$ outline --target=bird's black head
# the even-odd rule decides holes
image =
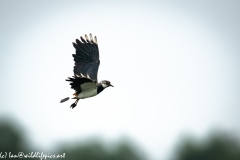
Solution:
[[[101,83],[103,87],[104,88],[110,87],[109,86],[113,87],[115,86],[111,85],[110,81],[104,80],[102,81],[101,82]]]

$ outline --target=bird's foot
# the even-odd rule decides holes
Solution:
[[[69,107],[73,109],[74,108],[75,108],[79,100],[78,98],[77,100]]]
[[[75,103],[74,103],[69,107],[73,109],[74,108],[75,108],[77,104]]]

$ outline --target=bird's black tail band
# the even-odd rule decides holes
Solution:
[[[69,100],[69,97],[63,99],[59,102],[62,103],[66,101]]]

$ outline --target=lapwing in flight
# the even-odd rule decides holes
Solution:
[[[76,99],[74,103],[69,107],[73,109],[77,104],[80,99],[83,99],[95,96],[102,92],[104,89],[110,86],[113,87],[113,85],[111,85],[110,81],[106,80],[104,80],[99,83],[98,82],[97,77],[99,65],[100,65],[99,54],[98,44],[96,36],[93,38],[91,32],[89,36],[89,38],[85,33],[85,40],[81,35],[80,40],[76,39],[76,43],[73,42],[73,45],[76,50],[76,54],[72,55],[74,59],[75,63],[74,70],[73,68],[74,73],[74,77],[69,77],[65,80],[70,82],[71,88],[75,90],[75,92],[72,97],[68,97],[61,100],[60,102],[62,103],[70,99],[70,98],[75,99]]]

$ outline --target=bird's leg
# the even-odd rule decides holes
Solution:
[[[75,108],[79,100],[78,98],[77,100],[69,107],[73,109],[74,108]]]
[[[77,105],[77,104],[80,99],[78,99],[75,101],[76,105]]]

